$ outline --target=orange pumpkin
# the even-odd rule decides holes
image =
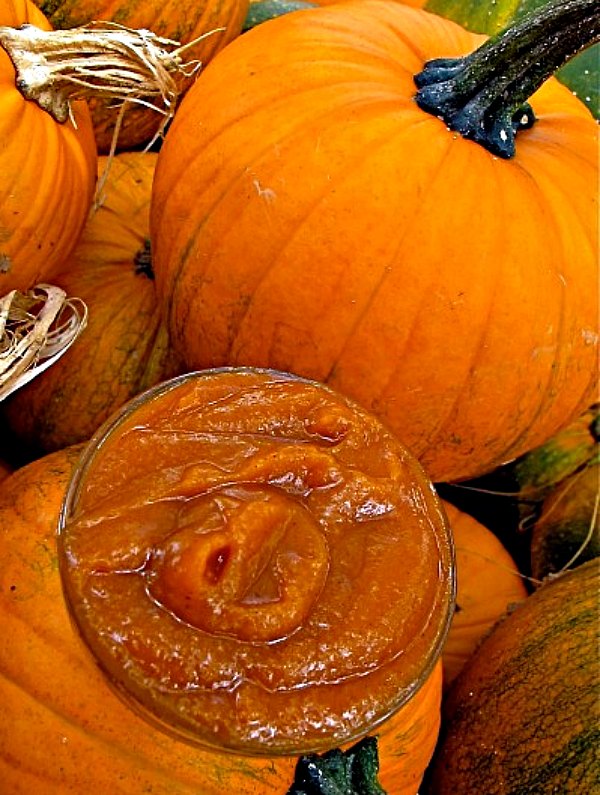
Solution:
[[[187,44],[214,30],[182,55],[183,61],[198,60],[205,64],[240,33],[248,8],[249,0],[147,0],[143,2],[127,0],[93,0],[89,2],[80,0],[35,0],[36,4],[44,11],[56,29],[66,29],[87,24],[93,21],[111,21],[133,29],[146,29],[161,37]],[[152,138],[162,121],[162,116],[156,111],[140,105],[132,105],[124,115],[118,138],[118,149],[129,149]],[[106,153],[110,149],[118,113],[113,102],[94,98],[91,102],[95,133],[99,151]]]
[[[60,506],[80,452],[80,447],[70,447],[42,458],[16,471],[0,487],[0,624],[0,699],[3,719],[0,723],[0,779],[4,791],[17,795],[78,795],[104,792],[118,795],[151,792],[155,795],[281,795],[293,781],[294,757],[252,757],[203,751],[176,740],[149,725],[115,695],[74,630],[63,599],[57,561],[56,528]],[[437,664],[429,678],[409,703],[379,728],[380,779],[382,786],[395,795],[415,795],[435,745],[439,728],[441,692],[441,663]]]
[[[89,219],[76,249],[54,280],[70,295],[82,299],[88,308],[88,323],[77,342],[51,367],[15,393],[2,404],[2,412],[15,437],[37,455],[86,440],[113,411],[139,392],[178,371],[159,312],[148,249],[148,216],[152,181],[157,155],[153,153],[133,152],[119,154],[111,160],[101,206]],[[99,160],[99,176],[104,173],[109,160],[103,156]]]
[[[444,500],[444,506],[454,538],[456,554],[457,588],[456,608],[442,655],[445,685],[450,685],[481,642],[498,620],[527,597],[528,592],[511,555],[493,532],[467,513]]]
[[[41,281],[50,281],[56,271],[73,250],[85,222],[92,200],[96,175],[96,151],[90,117],[85,102],[72,103],[72,119],[60,124],[36,103],[25,99],[16,84],[15,68],[3,46],[0,34],[0,197],[0,296],[14,289],[26,290]],[[50,27],[43,15],[29,0],[4,0],[0,6],[0,26],[16,28],[24,24],[32,24],[47,31]]]
[[[591,403],[597,379],[597,128],[587,108],[552,78],[531,98],[537,122],[518,133],[515,156],[506,159],[449,129],[444,121],[416,106],[414,77],[431,58],[468,54],[483,40],[449,21],[399,3],[359,0],[280,16],[243,35],[216,57],[185,97],[159,155],[151,215],[151,233],[157,282],[173,343],[191,368],[228,364],[270,366],[326,382],[380,416],[421,461],[436,482],[477,476],[541,442]]]
[[[443,731],[422,795],[511,795],[516,793],[592,795],[598,791],[598,747],[600,716],[598,653],[600,638],[598,616],[598,595],[600,588],[600,567],[597,561],[590,561],[547,582],[497,625],[470,660],[452,686],[445,699]]]

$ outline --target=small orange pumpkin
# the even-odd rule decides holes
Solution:
[[[39,281],[50,281],[56,271],[72,251],[83,228],[92,200],[96,176],[96,150],[88,108],[84,102],[73,102],[72,119],[60,124],[36,103],[25,99],[16,84],[15,69],[1,42],[0,36],[0,200],[0,296],[14,289],[27,290]],[[0,26],[16,28],[24,24],[31,24],[48,31],[51,27],[41,12],[28,0],[5,0],[0,7]]]
[[[106,418],[130,398],[157,382],[177,373],[178,367],[169,345],[155,293],[148,239],[148,218],[152,180],[157,156],[153,153],[132,152],[119,154],[109,161],[106,157],[99,158],[99,177],[108,168],[108,178],[102,190],[102,204],[90,218],[73,255],[66,260],[54,281],[69,294],[84,301],[88,308],[88,324],[75,344],[49,368],[16,392],[2,404],[2,412],[15,437],[37,456],[88,439]]]
[[[0,780],[5,791],[15,795],[77,795],[100,792],[122,795],[152,791],[153,795],[281,795],[292,783],[296,759],[289,757],[252,757],[203,751],[176,740],[149,725],[115,695],[75,631],[64,602],[57,562],[56,529],[60,507],[70,478],[80,454],[81,446],[66,448],[24,466],[3,482],[0,488],[0,662],[0,697],[3,719],[0,723]],[[435,745],[440,724],[441,666],[441,661],[411,701],[378,729],[381,785],[395,795],[415,795]]]
[[[455,541],[457,581],[457,594],[455,611],[442,655],[445,685],[449,685],[456,677],[482,640],[500,618],[527,597],[528,592],[511,555],[494,533],[470,515],[444,500],[444,506]]]
[[[158,287],[173,343],[191,369],[226,364],[268,366],[324,381],[380,416],[419,459],[436,482],[475,477],[539,444],[590,404],[597,382],[598,311],[597,224],[597,126],[586,107],[553,78],[530,98],[537,122],[518,133],[514,157],[499,157],[504,129],[498,129],[493,152],[449,129],[443,120],[417,106],[415,79],[428,60],[469,54],[483,39],[442,18],[399,3],[359,0],[286,14],[248,31],[219,54],[185,96],[159,155],[151,216],[151,233]],[[477,66],[488,62],[486,49],[474,57]],[[519,73],[521,64],[503,64]]]

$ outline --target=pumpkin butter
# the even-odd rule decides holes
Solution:
[[[209,746],[256,753],[292,753],[341,744],[372,729],[410,698],[432,669],[447,629],[454,586],[451,542],[440,504],[430,482],[414,459],[374,417],[320,384],[264,369],[223,369],[188,375],[163,384],[134,401],[94,437],[66,497],[60,528],[61,569],[66,597],[79,631],[114,686],[148,717],[185,738]]]

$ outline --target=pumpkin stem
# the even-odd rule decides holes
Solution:
[[[154,280],[154,272],[152,267],[151,244],[149,239],[145,239],[142,248],[135,254],[134,261],[134,267],[136,275],[144,275],[149,279]]]
[[[68,297],[62,289],[54,285],[38,284],[26,293],[14,290],[0,299],[0,401],[44,371],[70,347],[87,325],[87,307],[81,299]]]
[[[574,55],[600,38],[600,3],[596,0],[553,0],[544,7],[527,15],[519,22],[490,39],[472,53],[464,57],[430,60],[414,78],[417,88],[416,101],[420,108],[442,119],[450,129],[478,143],[497,156],[510,159],[515,154],[515,135],[519,130],[531,127],[535,121],[533,110],[526,101],[555,71]]]
[[[191,78],[202,67],[199,61],[182,62],[182,54],[200,39],[182,46],[177,41],[159,37],[147,30],[133,30],[111,22],[94,23],[66,30],[44,31],[28,23],[18,28],[0,26],[0,43],[11,59],[16,71],[16,85],[26,99],[34,101],[60,124],[72,119],[71,102],[93,96],[111,100],[117,106],[127,102],[135,102],[149,107],[163,114],[165,118],[158,133],[157,138],[174,114],[176,102],[180,92],[176,78]],[[199,38],[210,35],[217,30],[212,30]]]

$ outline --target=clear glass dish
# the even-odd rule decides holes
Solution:
[[[454,547],[440,501],[420,465],[375,417],[322,384],[276,371],[253,368],[222,368],[186,374],[150,389],[127,404],[99,429],[85,450],[65,496],[59,522],[59,560],[65,598],[78,632],[117,693],[148,721],[183,740],[208,748],[251,754],[298,754],[342,745],[366,735],[406,704],[429,677],[447,634],[455,599]]]

